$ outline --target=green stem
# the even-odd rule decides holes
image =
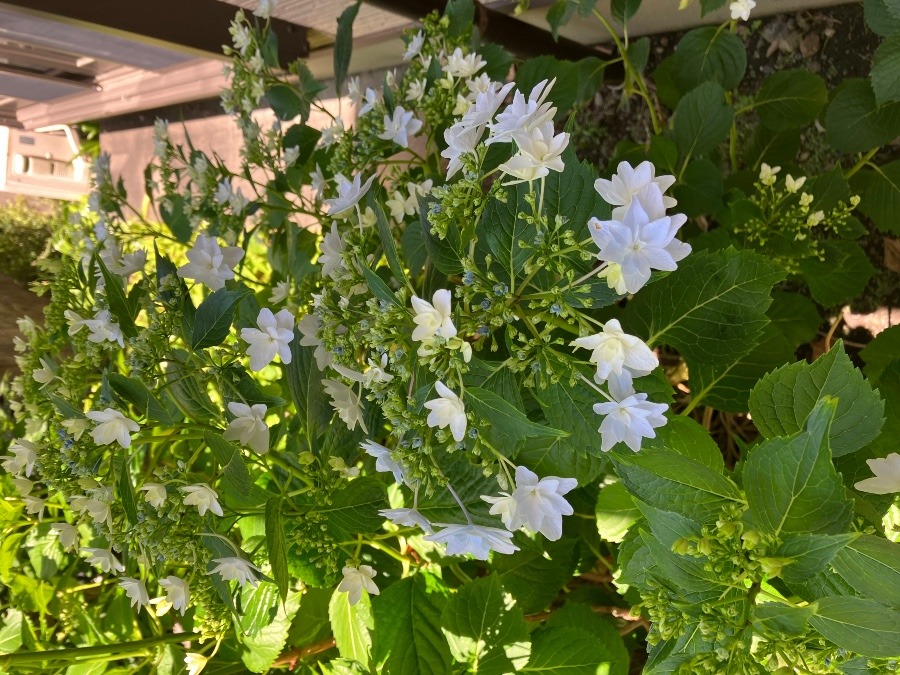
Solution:
[[[861,157],[859,161],[850,169],[844,174],[845,179],[849,179],[865,166],[880,149],[880,147],[871,150]]]
[[[7,668],[13,664],[38,663],[49,661],[63,660],[68,661],[90,656],[112,656],[118,658],[123,658],[135,652],[142,652],[148,648],[168,643],[190,641],[200,637],[200,633],[178,633],[159,636],[131,642],[85,647],[51,650],[36,652],[22,652],[4,655],[0,655],[0,668]]]

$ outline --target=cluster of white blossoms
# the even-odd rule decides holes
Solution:
[[[634,168],[627,162],[620,163],[616,173],[610,180],[598,179],[594,187],[604,200],[614,207],[611,220],[603,221],[592,217],[587,225],[599,250],[596,257],[605,264],[600,268],[609,286],[621,294],[635,294],[649,281],[652,270],[675,271],[677,263],[690,253],[691,246],[675,238],[678,231],[688,220],[684,214],[666,215],[667,209],[676,205],[676,201],[663,193],[676,182],[674,176],[655,176],[655,167],[646,160]]]
[[[757,4],[755,0],[735,0],[729,4],[729,8],[732,20],[736,20],[740,19],[744,21],[749,21],[751,11],[755,8]]]

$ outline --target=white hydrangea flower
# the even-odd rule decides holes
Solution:
[[[343,253],[345,246],[341,237],[337,229],[336,223],[332,223],[331,231],[325,234],[320,245],[320,254],[318,258],[318,263],[322,265],[322,275],[337,279],[339,275],[339,271],[344,268]]]
[[[598,383],[604,382],[612,375],[620,376],[624,371],[628,371],[630,377],[640,377],[648,374],[658,366],[658,359],[654,353],[640,338],[625,333],[617,319],[611,319],[604,326],[602,332],[589,336],[579,338],[571,342],[572,346],[593,350],[589,361],[597,365],[596,379]]]
[[[403,56],[403,62],[409,62],[420,53],[425,41],[425,36],[424,32],[420,30],[411,39]]]
[[[76,441],[80,439],[84,432],[90,428],[90,421],[85,418],[75,418],[71,419],[63,420],[61,424],[66,430]]]
[[[138,606],[139,610],[149,604],[150,601],[148,593],[144,584],[141,580],[130,577],[124,577],[119,581],[118,586],[124,590],[129,600],[132,608]]]
[[[208,510],[218,516],[223,516],[223,510],[217,499],[218,495],[208,484],[201,483],[181,487],[178,489],[187,495],[183,500],[184,506],[196,506],[201,517],[205,515]]]
[[[514,81],[506,84],[490,81],[488,77],[487,81],[489,86],[482,88],[481,83],[474,89],[471,83],[480,81],[470,81],[469,87],[474,95],[474,102],[461,120],[461,124],[482,129],[493,120],[495,114],[515,85]]]
[[[10,455],[1,456],[5,459],[0,464],[8,473],[16,475],[24,471],[25,476],[29,477],[33,470],[36,459],[37,446],[33,443],[25,439],[20,438],[14,441],[10,444],[9,449]]]
[[[599,221],[595,219],[589,220],[589,230],[599,249],[597,256],[600,260],[620,265],[622,279],[628,293],[635,293],[647,283],[653,270],[675,271],[677,263],[690,253],[691,246],[674,238],[686,218],[682,217],[659,216],[652,219],[639,200],[633,200],[625,214],[624,220]]]
[[[670,175],[655,177],[655,167],[650,161],[645,161],[634,167],[628,162],[623,161],[618,165],[616,173],[609,180],[600,178],[595,181],[594,185],[595,189],[606,202],[614,207],[612,214],[612,220],[621,220],[631,203],[648,184],[655,184],[662,194],[675,183],[675,177]],[[663,196],[662,200],[664,209],[672,208],[677,205],[677,201],[670,197]],[[645,203],[644,210],[648,208]]]
[[[125,567],[116,558],[109,549],[93,548],[81,548],[79,552],[86,553],[90,556],[86,560],[86,562],[97,565],[105,573],[112,571],[116,573],[120,573],[125,571]]]
[[[444,132],[444,139],[448,147],[441,152],[441,156],[449,160],[447,172],[447,179],[449,179],[463,167],[462,157],[469,154],[473,153],[481,138],[483,128],[462,123],[456,123]]]
[[[572,478],[560,478],[552,475],[539,480],[538,475],[523,466],[517,466],[515,474],[516,490],[511,494],[516,506],[509,529],[515,530],[523,526],[533,532],[541,532],[548,540],[555,541],[562,537],[562,516],[574,513],[573,508],[562,496],[577,487],[577,480]]]
[[[90,411],[86,413],[86,417],[97,424],[90,434],[97,445],[108,445],[115,441],[121,446],[127,448],[131,446],[131,438],[130,433],[137,433],[141,427],[134,421],[126,417],[120,412],[111,408],[107,408],[101,411]]]
[[[487,62],[481,59],[480,55],[474,52],[464,55],[461,48],[457,47],[451,54],[447,56],[447,64],[444,70],[448,75],[465,79],[473,76],[482,68],[487,65]]]
[[[200,653],[188,652],[184,658],[185,665],[188,671],[188,675],[199,675],[205,668],[208,661],[207,657]]]
[[[119,245],[111,235],[105,241],[100,256],[109,271],[126,279],[133,274],[142,271],[146,263],[147,257],[147,252],[143,249],[139,249],[133,253],[123,254]]]
[[[456,442],[460,442],[464,439],[467,426],[467,421],[464,404],[458,396],[441,382],[437,381],[434,386],[440,398],[425,402],[424,406],[431,411],[426,419],[428,426],[442,429],[449,426],[453,437]]]
[[[409,147],[409,136],[415,136],[423,126],[423,122],[415,117],[414,111],[406,111],[403,107],[398,105],[394,109],[392,116],[385,115],[383,120],[384,126],[384,131],[377,136],[384,140],[391,141],[404,148]]]
[[[763,185],[772,186],[777,180],[777,174],[781,171],[781,167],[779,166],[772,167],[766,163],[762,163],[761,166],[759,176],[759,180]]]
[[[260,370],[273,361],[279,355],[284,364],[291,364],[292,355],[289,344],[293,338],[294,319],[292,314],[286,309],[282,309],[275,315],[269,308],[262,308],[259,313],[257,319],[258,329],[245,327],[241,331],[241,338],[249,344],[247,352],[250,358],[250,370],[255,371]]]
[[[69,326],[68,331],[68,335],[73,336],[77,334],[81,329],[87,326],[88,319],[82,318],[79,314],[72,310],[68,309],[64,311],[64,316],[66,319]]]
[[[755,8],[757,3],[753,0],[734,0],[729,6],[732,20],[736,20],[740,19],[744,21],[749,21],[751,11]]]
[[[516,500],[509,492],[500,492],[500,496],[486,495],[482,495],[480,499],[492,505],[489,514],[499,516],[505,527],[511,531],[519,528],[513,526],[516,510]]]
[[[365,432],[366,428],[360,403],[360,396],[355,393],[353,389],[339,381],[325,378],[322,382],[323,388],[330,397],[332,406],[337,412],[339,417],[351,431],[358,423]]]
[[[428,534],[432,534],[434,530],[430,522],[416,508],[397,508],[395,509],[383,509],[379,511],[379,515],[389,520],[394,524],[400,526],[419,527]]]
[[[101,523],[108,522],[110,518],[110,511],[109,504],[101,499],[97,499],[83,495],[79,495],[71,498],[70,503],[73,510],[80,515],[86,513],[97,523]]]
[[[417,327],[413,330],[412,337],[414,341],[426,341],[437,335],[449,340],[457,335],[457,330],[452,320],[451,291],[445,289],[441,289],[434,292],[432,304],[414,295],[410,300],[415,313],[413,320]]]
[[[446,545],[446,551],[448,555],[461,555],[470,554],[478,560],[487,560],[491,550],[504,554],[511,554],[520,549],[512,543],[512,532],[498,528],[482,526],[471,524],[457,524],[435,523],[434,525],[443,529],[425,536],[425,540]]]
[[[342,176],[338,177],[338,197],[323,200],[329,206],[328,215],[333,218],[342,219],[349,217],[357,204],[365,195],[374,181],[376,174],[371,175],[363,184],[361,180],[361,174],[357,174],[351,182]]]
[[[321,327],[321,320],[314,314],[311,313],[306,315],[298,322],[297,327],[300,330],[302,337],[299,344],[302,346],[311,346],[315,347],[314,355],[318,369],[322,371],[331,364],[333,359],[332,355],[324,346],[317,336],[318,332]]]
[[[124,336],[118,323],[113,321],[112,316],[109,310],[104,309],[98,311],[92,319],[81,320],[81,324],[87,327],[90,332],[88,340],[95,343],[100,343],[106,341],[118,343],[120,347],[124,347]]]
[[[19,495],[23,497],[29,495],[34,488],[35,482],[26,478],[12,478],[11,481]]]
[[[182,579],[171,575],[159,580],[159,585],[166,593],[166,601],[177,611],[183,615],[190,604],[190,595],[189,584]]]
[[[520,152],[499,167],[502,171],[519,179],[510,183],[525,181],[532,181],[549,175],[550,170],[561,172],[565,169],[561,156],[569,141],[569,134],[564,132],[554,136],[554,128],[552,122],[548,122],[543,125],[534,129],[527,135],[523,134],[517,135],[516,139]]]
[[[149,482],[141,486],[139,490],[145,492],[144,498],[147,503],[158,509],[164,505],[167,497],[166,485],[159,483]]]
[[[372,595],[379,595],[379,590],[373,580],[377,572],[371,566],[365,565],[360,565],[359,567],[345,566],[342,571],[343,578],[337,588],[338,591],[348,593],[348,600],[350,605],[354,605],[361,599],[363,590]]]
[[[346,131],[342,118],[337,117],[330,126],[324,128],[321,133],[320,142],[324,148],[328,148],[341,138]]]
[[[177,275],[182,278],[193,279],[199,283],[203,283],[213,291],[219,290],[225,286],[225,281],[235,278],[233,269],[244,256],[243,248],[230,246],[220,247],[215,238],[199,234],[191,250],[187,252],[186,256],[190,262],[177,269]]]
[[[427,84],[427,80],[423,79],[415,80],[410,83],[405,94],[405,100],[408,102],[419,102],[424,96]]]
[[[389,472],[393,474],[396,484],[404,483],[405,473],[403,466],[391,457],[391,451],[386,447],[371,440],[367,440],[361,443],[361,445],[365,452],[376,459],[375,469],[379,472]]]
[[[79,537],[78,528],[68,523],[55,523],[51,525],[51,531],[57,538],[60,544],[65,550],[70,551],[75,550],[78,546]]]
[[[865,460],[874,476],[855,483],[854,487],[858,490],[875,494],[890,494],[900,492],[900,453],[891,453],[885,457]]]
[[[544,80],[540,82],[532,89],[527,100],[521,92],[516,91],[512,103],[502,112],[497,117],[495,122],[488,124],[490,135],[487,144],[499,142],[508,142],[523,135],[530,135],[533,130],[553,120],[558,110],[545,100],[557,80]]]
[[[367,87],[364,95],[361,100],[363,104],[358,113],[358,117],[361,117],[373,109],[381,100],[381,93],[370,87]]]
[[[32,374],[32,378],[37,382],[41,384],[46,384],[57,378],[52,366],[48,361],[41,357],[39,360],[42,367],[33,371]]]
[[[647,401],[648,396],[644,393],[635,393],[633,389],[620,390],[611,380],[610,391],[613,401],[594,404],[593,409],[596,414],[605,416],[599,430],[601,437],[601,450],[606,452],[619,442],[624,442],[634,453],[641,449],[642,438],[655,438],[656,434],[654,429],[666,425],[664,414],[668,406]]]
[[[792,194],[796,193],[802,188],[806,181],[806,177],[802,176],[795,180],[790,174],[787,174],[785,181],[785,186],[788,192]]]
[[[43,512],[45,505],[45,500],[31,495],[27,495],[22,498],[26,513],[30,515],[37,515],[39,520],[42,520]]]
[[[257,7],[253,12],[253,15],[263,19],[269,19],[277,4],[277,0],[259,0]]]
[[[269,303],[276,304],[283,302],[290,294],[290,284],[287,280],[276,283],[269,296]]]
[[[238,557],[223,557],[211,561],[217,565],[209,570],[209,574],[219,574],[224,581],[237,580],[241,587],[248,583],[255,588],[260,583],[254,572],[261,572],[260,568],[250,562]]]
[[[229,402],[228,409],[235,417],[224,432],[224,439],[231,441],[237,440],[243,445],[249,447],[258,454],[264,454],[268,452],[270,434],[269,429],[265,422],[267,408],[266,404],[256,404],[252,406],[237,402]]]

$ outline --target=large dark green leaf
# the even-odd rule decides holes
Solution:
[[[870,83],[864,79],[847,79],[839,86],[828,107],[825,117],[826,134],[825,139],[832,148],[844,152],[864,152],[889,143],[900,134],[900,103],[891,103],[879,107],[876,103],[875,94]]]
[[[808,620],[821,634],[839,646],[862,655],[870,657],[895,657],[900,655],[900,613],[871,600],[852,597],[830,597],[819,599],[817,613]]]
[[[717,26],[707,26],[692,30],[685,34],[676,46],[675,55],[675,80],[681,90],[687,92],[704,82],[711,81],[717,82],[726,90],[734,89],[743,78],[747,63],[746,50],[742,41],[732,33]]]
[[[806,70],[778,71],[769,76],[760,88],[756,96],[754,107],[760,118],[762,124],[772,130],[777,131],[805,126],[813,122],[829,100],[824,80],[819,76]]]
[[[701,155],[709,152],[728,136],[733,120],[733,110],[725,101],[725,92],[721,85],[716,82],[705,82],[682,97],[675,111],[674,128],[675,139],[681,156],[685,158]]]
[[[192,349],[197,350],[219,345],[229,334],[237,306],[246,295],[250,294],[250,290],[246,288],[232,291],[223,287],[210,295],[202,302],[198,308],[195,316],[191,338]]]
[[[337,21],[337,29],[333,51],[333,73],[335,84],[335,90],[340,93],[348,71],[353,45],[353,23],[362,4],[360,0],[344,9]]]

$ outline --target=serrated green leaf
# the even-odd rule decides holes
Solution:
[[[129,378],[118,373],[110,372],[107,376],[110,385],[118,395],[132,403],[138,411],[149,419],[165,426],[170,426],[174,424],[174,420],[167,409],[146,385],[141,381],[135,378]]]
[[[715,213],[723,208],[724,184],[721,169],[710,161],[705,159],[690,162],[677,184],[673,189],[673,196],[677,199],[679,211],[690,217],[694,217],[705,214]]]
[[[365,665],[367,669],[371,668],[372,631],[374,627],[371,603],[368,593],[363,593],[356,605],[349,605],[349,593],[335,590],[329,604],[329,618],[337,647],[339,652],[342,657],[353,660]]]
[[[7,610],[3,619],[3,626],[0,630],[0,654],[10,654],[16,651],[22,646],[23,642],[22,636],[24,616],[22,612],[15,608],[11,608]]]
[[[729,501],[741,501],[742,497],[736,486],[720,473],[693,459],[673,452],[661,450],[643,450],[638,454],[620,452],[614,456],[616,472],[630,493],[646,503],[657,508],[678,513],[704,522],[715,517]]]
[[[614,543],[621,543],[629,529],[642,516],[632,497],[621,482],[616,482],[602,487],[598,496],[595,511],[597,529],[602,540]]]
[[[379,275],[360,261],[359,266],[373,295],[381,300],[392,304],[398,307],[402,306],[396,295]]]
[[[858,539],[839,551],[831,564],[835,571],[855,590],[862,595],[893,607],[900,609],[900,544],[872,535],[862,535]]]
[[[823,245],[824,261],[813,257],[800,260],[800,270],[815,300],[826,307],[833,307],[859,295],[865,287],[875,270],[864,250],[856,242],[848,240],[826,240]]]
[[[278,602],[276,593],[275,611],[273,618],[264,629],[251,636],[244,636],[241,641],[242,649],[241,658],[244,664],[253,673],[263,673],[268,671],[274,662],[283,651],[287,642],[289,631],[292,621],[300,606],[300,594],[291,594],[284,603]]]
[[[814,303],[801,294],[782,291],[775,291],[772,295],[773,302],[768,311],[767,315],[774,326],[780,330],[792,347],[809,342],[814,338],[819,327],[822,323],[822,318]]]
[[[427,572],[421,572],[401,580],[385,589],[372,602],[375,630],[373,637],[373,662],[378,672],[388,675],[404,675],[408,673],[450,673],[451,656],[446,639],[440,629],[441,616],[448,599],[449,591],[439,578]]]
[[[675,111],[674,126],[674,136],[682,157],[687,158],[705,154],[711,151],[728,136],[733,120],[733,110],[725,101],[725,92],[721,85],[715,82],[704,82],[682,97]]]
[[[791,606],[773,602],[755,606],[753,610],[753,623],[757,630],[764,630],[775,635],[787,634],[792,635],[798,635],[802,634],[809,622],[809,618],[815,614],[816,604],[803,607]]]
[[[101,271],[104,281],[104,293],[111,313],[120,327],[123,334],[126,338],[136,338],[138,333],[134,321],[137,312],[133,312],[126,295],[122,278],[110,272],[102,259],[98,257],[96,261]]]
[[[565,438],[557,437],[548,437],[523,440],[516,457],[516,463],[525,466],[541,476],[553,475],[563,477],[578,476],[585,484],[594,481],[601,473],[606,461],[603,457],[585,452],[577,447],[571,436]]]
[[[862,188],[859,210],[870,218],[880,230],[896,235],[900,235],[900,160],[879,166],[874,166],[863,174],[861,181]]]
[[[343,83],[347,75],[352,52],[353,40],[353,24],[361,5],[361,0],[345,8],[337,20],[337,28],[333,53],[333,70],[336,92],[342,92]]]
[[[780,575],[788,583],[800,583],[827,567],[839,551],[859,536],[855,533],[839,534],[832,535],[800,533],[785,537],[783,542],[774,553],[775,557],[788,559]]]
[[[510,555],[496,556],[493,561],[494,571],[499,575],[504,588],[515,600],[522,612],[531,613],[546,609],[571,577],[578,561],[575,555],[575,542],[571,539],[563,539],[556,542],[541,542],[519,535],[514,540],[520,550]]]
[[[696,407],[701,401],[703,405],[727,412],[739,413],[747,411],[750,392],[762,376],[776,368],[794,360],[794,348],[774,325],[769,324],[764,329],[760,340],[750,351],[731,362],[713,366],[704,364],[691,368],[689,384],[691,388],[691,408]]]
[[[246,288],[234,291],[225,289],[224,287],[210,294],[198,307],[195,315],[191,337],[191,346],[194,351],[218,345],[229,335],[237,304],[252,291]]]
[[[828,101],[828,95],[825,81],[819,76],[806,70],[777,71],[767,78],[758,91],[754,103],[754,108],[758,114],[763,125],[774,131],[778,131],[806,126],[815,120]]]
[[[272,497],[266,502],[265,511],[265,522],[266,546],[273,577],[277,586],[282,602],[286,599],[290,582],[287,558],[287,548],[285,536],[285,525],[282,511],[283,499],[279,497]]]
[[[752,252],[729,249],[725,251],[701,252],[690,256],[680,264],[677,270],[636,296],[627,306],[623,323],[641,328],[637,333],[646,337],[650,345],[668,344],[679,349],[691,368],[695,364],[717,364],[743,355],[759,337],[768,320],[765,315],[771,300],[770,293],[772,285],[783,278],[783,272],[771,262]]]
[[[742,80],[746,69],[747,61],[746,49],[740,38],[728,31],[716,26],[707,26],[691,30],[682,37],[675,49],[675,80],[681,91],[687,92],[704,82],[711,81],[717,82],[726,90],[734,89]]]
[[[560,437],[568,435],[567,432],[534,422],[528,419],[522,411],[500,396],[492,391],[478,387],[470,387],[465,390],[464,401],[477,415],[490,423],[492,433],[512,444],[527,438],[548,437]]]
[[[828,440],[838,403],[836,399],[827,396],[820,399],[806,420],[806,428],[789,438],[776,438],[762,443],[751,450],[743,470],[743,482],[748,504],[748,514],[755,527],[777,536],[782,533],[813,533],[840,534],[848,525],[852,516],[851,502],[845,498],[843,485],[833,466]]]
[[[608,672],[615,656],[612,650],[607,648],[602,642],[585,638],[585,632],[578,629],[566,627],[541,628],[533,634],[531,656],[526,666],[519,672],[528,673],[553,673],[559,675],[596,675],[597,673]]]
[[[239,449],[231,443],[225,440],[220,434],[212,432],[205,432],[204,437],[205,441],[223,472],[223,478],[221,483],[222,497],[228,503],[240,506],[254,507],[259,505],[266,500],[265,493],[261,489],[254,485]]]
[[[841,647],[868,657],[900,657],[900,614],[872,600],[852,597],[827,597],[819,600],[816,615],[809,618],[811,625],[825,637]]]
[[[766,438],[793,435],[802,429],[818,402],[827,397],[837,398],[836,413],[830,427],[830,455],[837,457],[856,451],[876,438],[884,422],[884,405],[877,393],[850,361],[844,350],[842,342],[838,341],[830,351],[811,364],[797,363],[780,368],[761,379],[750,395],[750,409],[755,425]]]
[[[868,80],[851,78],[844,81],[837,89],[826,112],[825,119],[826,132],[825,140],[833,148],[842,152],[865,152],[889,143],[900,134],[900,103],[890,103],[884,106],[877,106],[874,92]]]
[[[353,480],[332,494],[330,504],[316,507],[314,512],[325,516],[328,527],[336,537],[355,537],[357,533],[367,533],[376,531],[385,520],[377,513],[380,508],[387,508],[387,498],[384,484],[375,477],[366,477]]]
[[[527,661],[530,650],[530,641],[522,610],[507,594],[497,573],[467,582],[462,586],[443,608],[440,625],[447,638],[452,654],[457,661],[469,664],[473,672],[500,675],[516,671]]]
[[[885,39],[879,46],[873,58],[871,74],[871,81],[877,105],[900,101],[900,36],[895,36]]]
[[[573,628],[582,632],[587,640],[602,643],[609,659],[607,668],[600,670],[607,675],[627,675],[629,668],[629,652],[619,634],[615,624],[610,618],[595,613],[589,605],[569,600],[561,608],[554,611],[543,626],[550,628]]]
[[[864,371],[867,377],[871,380],[877,381],[888,365],[895,360],[900,360],[900,324],[888,328],[877,335],[874,340],[867,344],[864,349],[860,352],[860,356],[866,364]]]
[[[896,0],[864,0],[865,20],[871,30],[884,37],[888,37],[896,35],[900,35],[900,3]]]
[[[668,420],[665,426],[656,429],[656,438],[644,440],[642,449],[656,449],[673,452],[690,458],[712,469],[718,473],[724,473],[724,462],[721,451],[706,429],[702,425],[687,417],[677,416]]]
[[[332,411],[322,386],[323,373],[317,368],[314,347],[301,345],[302,333],[295,327],[294,337],[289,344],[292,356],[291,363],[285,366],[288,389],[304,428],[315,437],[319,436],[327,427],[332,417]]]

